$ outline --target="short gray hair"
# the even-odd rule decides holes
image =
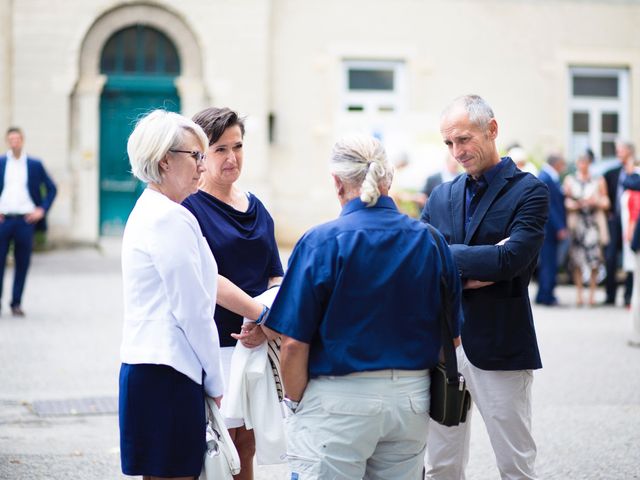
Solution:
[[[458,97],[449,104],[441,114],[441,119],[445,117],[456,107],[462,107],[467,113],[470,121],[484,131],[487,127],[490,121],[495,118],[493,110],[485,100],[478,95],[472,94]]]
[[[635,147],[634,143],[628,140],[624,139],[616,139],[616,146],[621,146],[626,147],[629,151],[631,155],[635,155]]]
[[[133,175],[145,183],[153,182],[159,185],[162,181],[160,173],[159,163],[166,155],[170,149],[178,148],[184,140],[185,132],[193,133],[198,140],[204,153],[208,147],[208,140],[202,128],[189,119],[179,114],[161,109],[152,111],[139,119],[128,140],[127,151]]]
[[[360,188],[360,199],[369,206],[373,206],[380,196],[380,187],[389,188],[393,178],[394,168],[388,160],[383,146],[380,141],[368,135],[358,134],[344,137],[336,142],[333,148],[330,163],[331,172],[346,184],[352,187]]]
[[[554,166],[561,162],[562,161],[564,161],[564,158],[562,154],[556,152],[549,154],[547,157],[547,162],[550,166]]]

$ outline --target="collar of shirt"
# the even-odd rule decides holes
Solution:
[[[542,164],[542,170],[546,172],[551,177],[553,181],[558,182],[559,182],[560,178],[558,172],[552,167],[547,163]]]
[[[22,162],[26,162],[27,157],[25,152],[23,148],[20,155],[18,158],[14,157],[13,152],[11,149],[7,151],[6,155],[8,160],[16,160]]]
[[[466,183],[467,190],[469,199],[470,200],[472,196],[484,190],[488,184],[487,180],[486,180],[484,174],[477,179],[475,179],[471,176],[467,176]]]
[[[467,174],[467,186],[474,185],[475,183],[475,192],[481,186],[483,186],[484,181],[484,186],[488,186],[509,159],[508,157],[503,157],[497,164],[493,166],[482,175],[476,181],[474,178]]]
[[[353,199],[346,203],[343,208],[340,215],[341,216],[347,215],[355,211],[364,209],[369,208],[385,208],[390,209],[397,210],[397,208],[390,196],[381,195],[375,205],[371,207],[367,207],[367,205],[358,198]]]

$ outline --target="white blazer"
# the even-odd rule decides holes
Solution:
[[[201,374],[205,371],[204,386],[206,394],[213,397],[222,395],[224,387],[217,328],[213,319],[217,292],[217,266],[196,219],[187,209],[160,193],[147,188],[139,198],[127,222],[122,243],[122,267],[124,298],[124,319],[121,357],[122,363],[135,364],[147,363],[169,365],[199,384],[203,383]]]

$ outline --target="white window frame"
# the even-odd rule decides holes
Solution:
[[[347,59],[342,61],[342,97],[340,109],[344,113],[367,116],[385,115],[403,113],[405,108],[405,63],[400,60],[353,60]],[[350,69],[362,69],[371,69],[392,70],[394,74],[394,89],[390,91],[374,90],[349,90],[349,75]],[[363,111],[350,111],[349,107],[353,105],[362,105]],[[392,106],[393,110],[385,110],[380,108]]]
[[[597,160],[610,160],[614,157],[602,157],[601,144],[603,140],[614,140],[618,137],[628,138],[629,132],[629,70],[624,68],[569,67],[568,90],[569,105],[568,112],[568,154],[570,159],[574,160],[586,146],[591,147]],[[573,96],[573,77],[582,75],[589,76],[618,77],[618,98],[612,98],[581,96]],[[573,112],[586,112],[589,116],[589,130],[585,141],[578,141],[573,131]],[[602,113],[618,113],[618,134],[611,134],[611,138],[602,133],[601,118]]]

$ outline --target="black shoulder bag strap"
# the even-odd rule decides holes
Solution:
[[[457,364],[457,360],[453,343],[453,337],[451,325],[451,302],[446,274],[446,263],[444,254],[439,242],[435,227],[428,223],[426,224],[430,231],[440,256],[442,266],[440,276],[440,292],[441,302],[439,317],[441,328],[441,341],[445,359],[445,366],[447,379],[447,383],[452,384],[460,383]]]

